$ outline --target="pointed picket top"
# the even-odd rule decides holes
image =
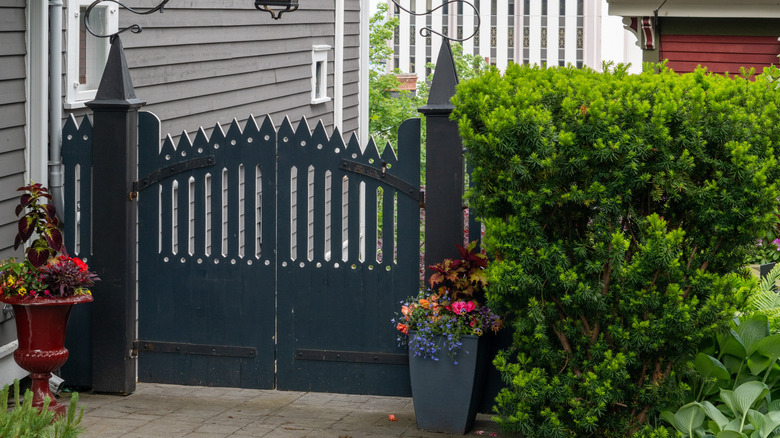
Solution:
[[[358,158],[362,155],[362,149],[359,141],[356,135],[353,133],[350,137],[346,144],[345,151],[347,155],[348,159],[354,160]]]
[[[197,154],[201,154],[205,153],[208,149],[209,142],[209,138],[202,126],[200,126],[197,131],[194,138],[193,143],[193,148]]]
[[[233,118],[228,127],[226,134],[226,147],[230,150],[236,149],[242,145],[243,134],[239,124],[236,118]]]
[[[381,155],[381,159],[383,163],[394,165],[396,164],[398,160],[394,150],[392,146],[388,143],[385,147]]]
[[[193,144],[187,132],[183,130],[179,137],[179,141],[177,147],[176,145],[177,157],[179,159],[186,159],[187,156],[189,156],[193,148]]]
[[[209,142],[209,151],[215,152],[226,146],[226,136],[221,124],[218,121],[213,128],[211,134]]]
[[[334,129],[329,141],[330,149],[331,152],[336,155],[342,155],[345,153],[346,147],[343,137],[340,132],[338,128],[334,128]]]
[[[364,151],[363,156],[363,161],[374,166],[379,167],[381,159],[378,150],[374,141],[370,139]]]
[[[170,161],[172,157],[174,157],[176,153],[176,148],[173,139],[170,134],[167,134],[160,151],[160,161]]]
[[[251,144],[251,146],[255,146],[254,143],[257,139],[259,132],[259,128],[256,120],[254,115],[250,114],[246,121],[244,125],[243,132],[243,137],[246,142]],[[248,139],[252,139],[251,141]]]
[[[308,143],[311,139],[311,130],[309,126],[308,122],[305,116],[302,116],[299,121],[296,129],[295,136],[298,146],[308,146]],[[301,141],[306,141],[306,144],[300,144]]]
[[[319,120],[313,131],[311,138],[311,142],[315,149],[319,151],[327,151],[326,145],[328,144],[330,140],[325,127],[322,120]],[[338,133],[334,130],[334,136]]]
[[[293,143],[294,136],[295,132],[293,128],[292,124],[286,115],[278,131],[277,138],[278,152],[281,156],[283,147],[290,150]]]
[[[258,146],[262,146],[263,149],[269,148],[271,152],[276,153],[275,146],[276,148],[276,142],[277,132],[270,115],[265,115],[259,129],[259,140],[260,144]]]
[[[69,135],[73,136],[78,132],[79,126],[78,122],[73,114],[69,114],[64,125],[62,134],[64,140]]]

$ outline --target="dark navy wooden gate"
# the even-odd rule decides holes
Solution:
[[[319,123],[312,132],[304,118],[294,127],[287,118],[277,129],[267,117],[259,123],[251,116],[242,128],[235,120],[225,131],[217,124],[209,137],[202,128],[192,140],[184,133],[175,146],[169,135],[160,147],[160,123],[152,113],[139,114],[139,177],[133,196],[138,196],[139,218],[138,339],[139,381],[164,383],[409,396],[407,361],[390,321],[404,297],[415,294],[419,286],[420,127],[418,118],[406,121],[399,130],[399,157],[388,146],[380,156],[372,141],[362,150],[354,135],[346,144],[339,133],[329,136]],[[76,227],[70,234],[75,254],[85,255],[88,247],[89,213],[100,214],[100,206],[89,205],[90,188],[88,119],[78,125],[71,118],[62,132],[67,196],[68,213]]]

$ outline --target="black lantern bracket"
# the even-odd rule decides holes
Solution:
[[[279,20],[284,12],[291,12],[298,9],[298,0],[255,0],[255,8],[261,11],[269,12],[273,19]],[[272,7],[285,8],[283,9],[272,9]]]
[[[417,13],[400,5],[397,0],[391,0],[394,5],[399,9],[413,16],[424,16],[429,15],[447,5],[455,3],[462,3],[473,9],[475,13],[475,29],[473,33],[467,37],[463,38],[454,38],[434,30],[428,26],[420,28],[419,34],[426,38],[432,34],[435,34],[447,40],[452,41],[461,42],[466,41],[474,37],[479,31],[481,24],[481,19],[479,13],[479,11],[473,3],[463,0],[452,0],[446,1],[437,7],[427,11]]]
[[[106,2],[112,2],[133,13],[139,15],[148,15],[159,11],[160,13],[164,12],[164,6],[171,0],[164,0],[155,7],[147,10],[138,10],[128,6],[116,0],[96,0],[87,7],[84,16],[84,22],[86,30],[95,37],[102,38],[111,38],[112,42],[119,34],[129,30],[133,33],[140,33],[143,29],[140,25],[134,24],[126,28],[121,29],[114,33],[105,35],[96,33],[91,27],[89,23],[89,17],[92,11],[98,4]]]

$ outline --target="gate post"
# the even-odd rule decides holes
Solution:
[[[102,280],[94,286],[95,298],[92,304],[92,390],[98,392],[129,394],[135,390],[136,360],[131,353],[135,334],[136,312],[136,241],[137,207],[133,186],[137,176],[138,109],[146,103],[136,98],[120,38],[113,35],[109,57],[95,99],[86,104],[93,112],[93,161],[92,204],[93,208],[92,249],[92,267]]]
[[[448,119],[455,106],[449,101],[454,95],[458,79],[449,40],[444,39],[439,54],[427,104],[417,110],[426,117],[426,158],[425,213],[425,271],[426,283],[429,276],[426,267],[440,262],[446,258],[458,258],[457,244],[463,244],[464,238],[463,198],[464,192],[464,175],[463,146],[456,122]]]

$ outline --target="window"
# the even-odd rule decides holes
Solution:
[[[327,66],[327,55],[332,46],[326,45],[314,45],[312,51],[312,81],[311,104],[317,104],[327,102],[331,100],[327,95],[327,79],[328,75]]]
[[[109,38],[97,38],[90,34],[86,29],[83,18],[87,8],[94,0],[67,0],[67,43],[66,54],[67,64],[65,88],[66,92],[65,107],[69,109],[83,107],[85,102],[94,99],[109,52]],[[118,8],[115,3],[99,4],[90,12],[90,25],[95,32],[99,34],[115,33],[118,29]]]

